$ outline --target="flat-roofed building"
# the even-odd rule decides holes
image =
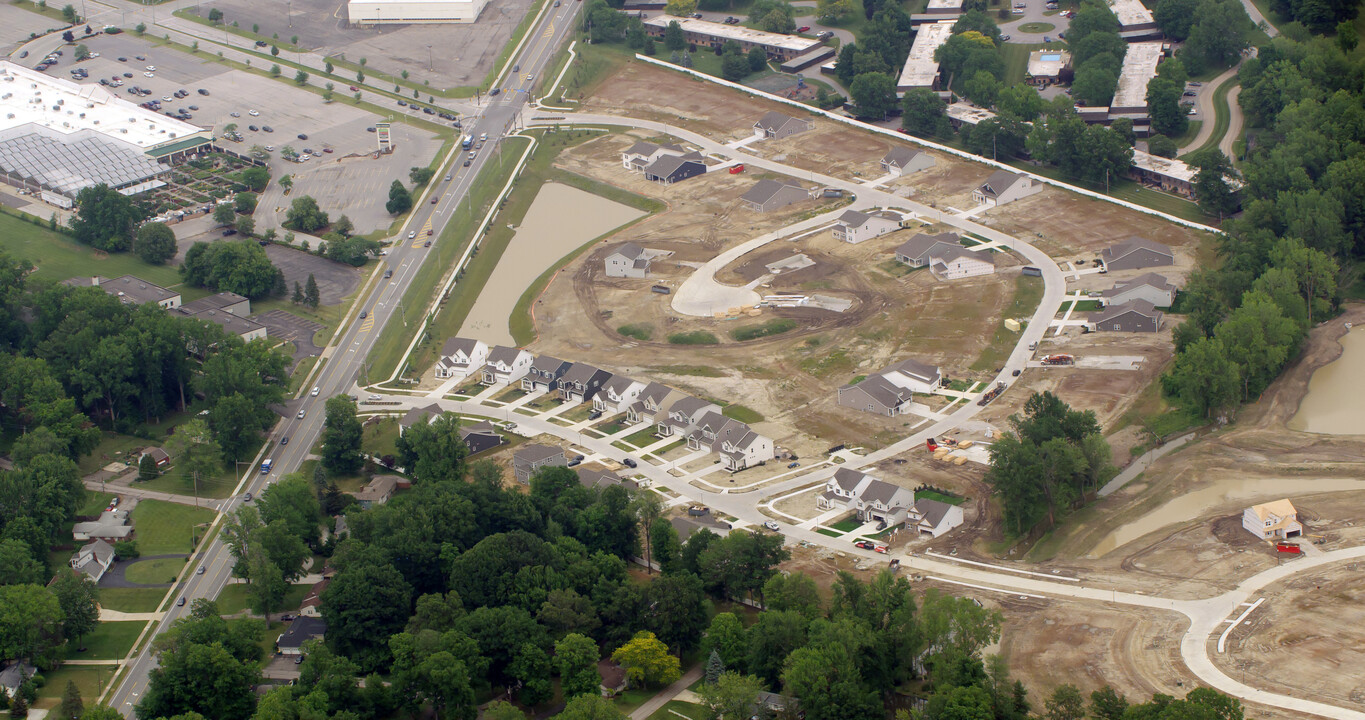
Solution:
[[[196,313],[186,312],[183,307],[175,310],[180,316],[213,323],[219,325],[228,335],[234,335],[247,342],[259,339],[263,340],[267,338],[268,332],[264,325],[249,318],[239,317],[227,312],[211,309]]]
[[[784,61],[791,60],[810,51],[817,46],[823,44],[821,40],[793,35],[786,35],[756,30],[737,25],[663,15],[645,19],[643,24],[648,35],[661,38],[671,22],[677,22],[682,30],[686,42],[711,48],[722,47],[727,41],[735,41],[746,52],[756,47],[762,49],[770,58]]]
[[[911,26],[917,26],[928,23],[933,23],[950,18],[955,19],[961,16],[963,12],[964,0],[929,0],[927,7],[923,13],[916,13],[911,15]]]
[[[780,66],[780,70],[785,73],[796,73],[811,66],[834,58],[838,50],[834,47],[821,45],[788,61],[783,62]]]
[[[1110,120],[1125,117],[1133,120],[1135,125],[1147,126],[1150,121],[1146,97],[1148,84],[1157,75],[1157,67],[1165,53],[1165,44],[1159,41],[1130,43],[1128,48],[1108,114]]]
[[[251,314],[250,305],[250,300],[244,296],[230,292],[219,292],[184,304],[181,306],[184,311],[193,314],[214,310],[240,317],[246,317]]]
[[[1108,0],[1109,7],[1119,22],[1120,28],[1119,33],[1122,38],[1129,41],[1160,37],[1161,33],[1154,19],[1152,12],[1139,0]]]
[[[1045,50],[1030,52],[1025,79],[1029,84],[1041,87],[1045,87],[1062,82],[1063,73],[1070,68],[1071,60],[1070,53],[1057,50]]]
[[[900,95],[909,90],[921,88],[938,89],[939,63],[934,57],[937,50],[951,37],[954,19],[920,25],[904,65],[897,84],[897,91]]]
[[[166,310],[172,310],[180,307],[182,303],[180,294],[131,275],[127,275],[111,279],[97,276],[72,278],[65,280],[62,284],[73,287],[97,287],[128,304],[136,304],[153,303]]]
[[[990,110],[974,106],[964,102],[958,102],[947,105],[945,113],[956,130],[964,126],[974,126],[986,120],[997,117],[996,113]]]
[[[1165,158],[1135,149],[1133,153],[1132,166],[1130,170],[1130,176],[1137,181],[1158,186],[1164,191],[1171,192],[1187,197],[1193,197],[1193,184],[1198,171],[1184,162],[1173,158]]]
[[[347,15],[350,22],[354,25],[464,23],[476,22],[488,0],[350,0],[347,4]]]

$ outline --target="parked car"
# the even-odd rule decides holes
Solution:
[[[769,530],[776,531],[780,531],[780,526],[774,521],[769,520],[763,523],[763,527]]]
[[[802,26],[797,28],[797,33],[802,33],[809,32],[811,28],[810,26]]]
[[[862,549],[866,549],[870,550],[874,548],[874,543],[866,540],[859,540],[854,542],[855,547]]]
[[[580,464],[585,460],[585,456],[580,454],[573,458],[568,461],[567,466],[570,467],[574,467]]]
[[[604,413],[600,410],[593,410],[588,417],[589,420],[595,420],[600,418]]]
[[[631,468],[635,468],[639,465],[633,458],[627,457],[621,462],[626,466]]]

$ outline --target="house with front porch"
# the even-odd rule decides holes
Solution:
[[[691,433],[696,427],[701,418],[711,413],[719,413],[721,409],[717,404],[687,395],[683,395],[669,406],[666,416],[659,418],[657,430],[659,435],[666,437],[677,435],[685,436]]]
[[[525,375],[521,379],[521,388],[528,392],[552,391],[558,389],[559,381],[572,365],[572,363],[547,355],[542,355],[535,358]]]
[[[499,345],[492,348],[489,352],[487,361],[481,372],[481,382],[486,385],[506,385],[519,380],[525,376],[534,360],[533,355],[524,349]]]
[[[440,358],[435,365],[435,378],[440,379],[462,379],[476,372],[487,363],[489,347],[480,340],[470,338],[452,337],[445,342],[442,348]]]
[[[609,372],[581,362],[572,364],[560,379],[559,384],[559,392],[561,397],[565,402],[580,403],[594,399],[602,387],[611,376]]]
[[[663,410],[666,406],[666,402],[673,390],[669,387],[660,383],[651,381],[641,391],[635,402],[631,403],[626,410],[628,422],[633,423],[647,422],[653,424],[661,417],[667,417]]]
[[[614,374],[602,385],[600,390],[593,399],[594,409],[609,414],[615,414],[625,412],[630,405],[634,403],[645,388],[645,384],[622,374]]]
[[[817,497],[817,508],[824,510],[847,509],[855,512],[859,521],[884,523],[888,526],[904,522],[911,507],[915,504],[914,493],[910,490],[878,479],[868,474],[841,467],[827,482],[825,492]]]
[[[688,436],[688,447],[694,450],[708,449],[720,456],[723,467],[730,472],[737,472],[774,458],[773,440],[754,431],[746,424],[724,416],[719,412],[712,411],[703,416]]]

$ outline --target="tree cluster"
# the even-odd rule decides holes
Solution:
[[[77,241],[106,252],[122,252],[132,249],[136,225],[146,218],[144,211],[135,205],[130,198],[104,184],[81,189],[76,198],[77,211],[70,224],[73,233]]]
[[[1032,395],[1024,406],[1024,414],[1011,416],[1012,433],[1006,433],[990,448],[991,466],[985,478],[1001,501],[1006,530],[1016,535],[1025,535],[1041,525],[1049,529],[1089,492],[1094,492],[1113,472],[1109,446],[1101,434],[1094,411],[1075,411],[1049,391]]]
[[[1131,165],[1133,150],[1126,138],[1114,129],[1098,125],[1087,125],[1066,97],[1060,96],[1048,104],[1028,134],[1025,145],[1034,160],[1056,165],[1066,177],[1100,187],[1107,187],[1108,183],[1123,176]]]
[[[1160,0],[1154,8],[1154,20],[1168,37],[1185,43],[1178,55],[1193,72],[1202,72],[1207,69],[1232,67],[1241,59],[1241,54],[1249,45],[1249,35],[1254,26],[1240,2],[1223,0]],[[1312,3],[1320,0],[1300,0]]]
[[[194,287],[205,287],[222,292],[233,292],[255,300],[266,296],[283,286],[283,273],[270,260],[258,243],[248,240],[239,241],[197,242],[187,251],[180,267],[180,272],[186,283]],[[231,205],[223,205],[229,212],[233,213]]]
[[[865,3],[864,9],[870,22],[865,26],[858,43],[848,43],[841,46],[837,61],[836,72],[841,84],[848,87],[859,116],[880,119],[895,108],[895,77],[908,55],[913,35],[909,16],[898,3]],[[860,84],[858,78],[866,76]]]

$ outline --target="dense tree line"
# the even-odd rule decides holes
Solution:
[[[1228,417],[1239,404],[1255,400],[1297,354],[1308,329],[1335,311],[1350,275],[1342,271],[1356,262],[1365,245],[1365,213],[1359,199],[1365,191],[1365,161],[1360,160],[1365,141],[1362,81],[1365,61],[1347,54],[1338,43],[1311,35],[1293,24],[1238,70],[1243,89],[1239,99],[1257,140],[1244,162],[1243,216],[1225,224],[1219,247],[1221,266],[1197,271],[1190,277],[1182,302],[1188,320],[1175,333],[1177,356],[1171,371],[1163,377],[1164,388],[1193,415],[1209,418]],[[1202,203],[1227,208],[1231,189],[1218,176],[1228,160],[1213,150],[1200,157],[1196,191]]]
[[[1114,94],[1127,50],[1127,43],[1119,34],[1119,22],[1108,6],[1102,3],[1088,2],[1082,4],[1067,29],[1067,41],[1072,53],[1074,76],[1071,88],[1071,95],[1086,106],[1108,107]]]
[[[221,292],[233,292],[255,300],[271,294],[284,295],[286,287],[282,271],[275,266],[258,243],[250,240],[197,242],[187,251],[179,270],[186,283],[194,287],[205,287]],[[231,213],[231,206],[223,205],[228,209]]]
[[[991,466],[985,478],[1001,500],[1006,531],[1015,535],[1025,535],[1040,525],[1050,528],[1088,492],[1094,492],[1113,472],[1109,446],[1102,436],[1094,411],[1074,411],[1051,392],[1034,393],[1025,404],[1023,415],[1010,416],[1013,433],[1007,432],[990,448]]]

